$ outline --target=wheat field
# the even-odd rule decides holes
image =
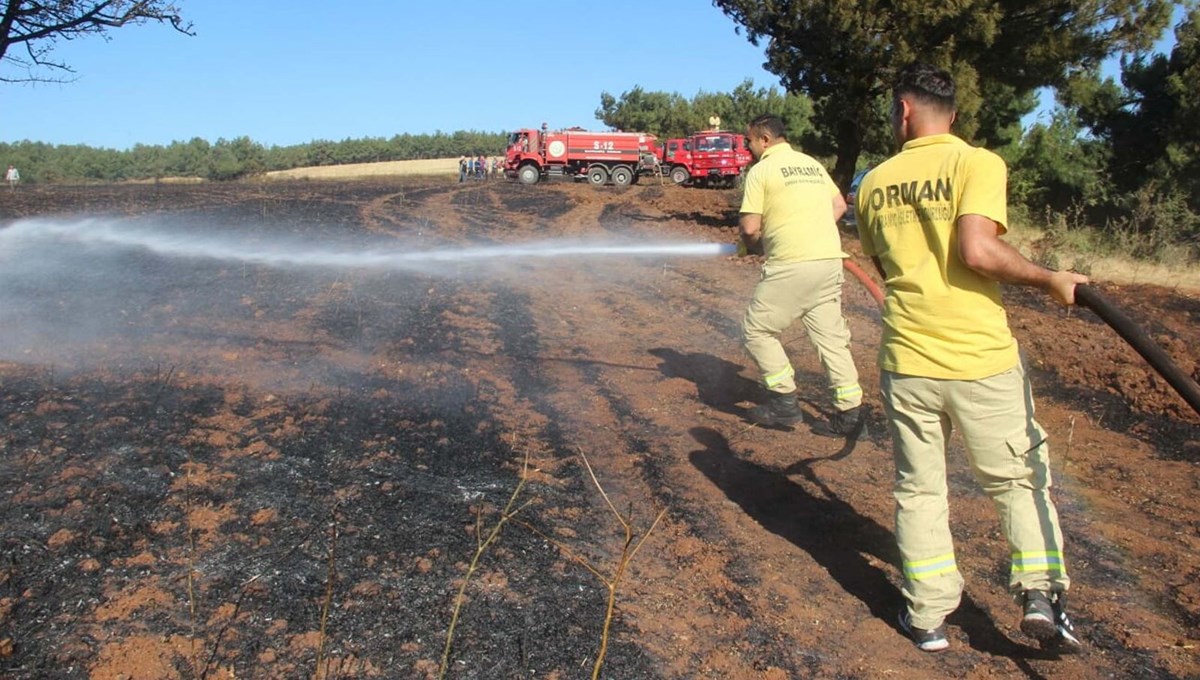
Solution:
[[[458,171],[458,158],[443,158],[385,162],[306,167],[265,173],[265,179],[347,179],[361,177],[407,175],[455,175]]]

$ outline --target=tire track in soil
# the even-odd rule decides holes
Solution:
[[[667,650],[659,639],[658,654],[681,677],[698,677],[698,668],[742,678],[772,673],[780,677],[810,677],[819,667],[817,655],[794,649],[778,625],[778,612],[752,604],[744,594],[762,588],[763,575],[742,552],[735,550],[728,556],[701,558],[684,550],[675,557],[686,559],[693,578],[678,584],[670,566],[656,565],[645,569],[651,582],[638,591],[654,592],[657,603],[669,598],[673,604],[668,610],[678,616],[678,603],[699,598],[684,591],[696,584],[704,594],[684,616],[695,639],[709,638],[702,644]],[[689,497],[687,490],[675,491],[671,480],[681,478],[673,454],[670,427],[646,415],[648,404],[611,386],[600,363],[580,364],[582,383],[594,387],[619,425],[616,435],[633,458],[632,466],[616,464],[606,457],[605,468],[619,468],[621,478],[632,476],[644,484],[644,491],[627,491],[625,495],[636,497],[646,492],[659,505],[669,508],[671,521],[659,528],[666,535],[655,544],[729,546],[734,542],[721,520],[705,504]],[[691,321],[688,336],[711,338],[711,346],[737,345],[731,331],[737,325],[713,310],[696,306],[684,296],[653,297],[642,291],[615,299],[613,294],[600,296],[606,311],[616,318],[631,319],[643,318],[665,304]],[[665,611],[636,603],[638,625],[652,631]],[[696,273],[679,277],[690,285],[701,279]],[[657,374],[647,381],[661,384],[666,378]],[[647,394],[658,390],[656,385],[643,386]],[[676,656],[683,651],[688,661],[680,662]],[[713,653],[721,649],[734,649],[734,653]],[[668,591],[676,591],[675,596],[662,597]]]
[[[515,398],[525,403],[542,424],[538,437],[551,460],[555,488],[542,487],[546,502],[543,513],[547,518],[541,530],[550,535],[557,536],[576,553],[586,555],[594,552],[568,539],[579,537],[590,538],[595,536],[591,520],[604,517],[605,510],[594,501],[588,502],[597,493],[585,478],[574,454],[575,448],[561,425],[569,417],[547,396],[559,389],[538,369],[539,343],[530,309],[530,298],[512,291],[498,291],[488,316],[497,327],[497,336],[502,342],[501,356],[509,358],[508,376]],[[604,671],[607,677],[659,677],[653,666],[633,641],[634,635],[618,614],[613,626]],[[598,644],[603,617],[602,604],[606,593],[594,579],[590,579],[584,588],[592,602],[590,623],[581,639],[586,649]],[[527,420],[521,409],[503,408],[504,417]],[[566,571],[581,571],[581,567],[568,561]],[[596,564],[612,564],[610,554]],[[597,548],[602,556],[604,545]]]
[[[443,354],[456,359],[463,378],[472,382],[489,418],[495,420],[502,439],[512,438],[512,453],[528,452],[537,471],[531,476],[538,515],[533,521],[545,533],[563,540],[586,533],[580,518],[588,513],[578,502],[590,492],[573,461],[572,449],[557,425],[564,417],[543,395],[553,390],[538,370],[539,337],[528,313],[529,297],[505,286],[491,285],[486,291],[470,283],[451,285],[454,290],[444,308],[456,311],[421,324],[423,334],[452,339],[441,347]],[[541,662],[554,665],[569,678],[576,659],[586,663],[598,644],[603,614],[604,590],[582,569],[543,544],[543,557],[532,562],[556,561],[553,569],[534,565],[533,572],[558,574],[565,581],[548,587],[545,583],[524,602],[526,623],[539,629],[535,634],[541,646],[557,645],[556,652]],[[487,213],[492,201],[480,200],[478,191],[460,190],[431,196],[419,209],[441,214],[442,238],[475,242],[488,239],[499,223]],[[652,667],[634,644],[620,620],[615,621],[604,673],[617,677],[655,677]],[[564,627],[573,632],[566,638],[554,630]]]
[[[598,471],[607,470],[612,474],[600,475],[613,499],[631,497],[625,490],[631,472],[635,480],[639,473],[623,463],[613,470],[613,461],[635,460],[644,463],[653,452],[649,447],[649,440],[642,435],[630,433],[646,426],[650,421],[637,416],[633,407],[613,391],[605,387],[603,374],[605,362],[589,355],[587,346],[570,342],[565,354],[573,358],[567,363],[574,369],[555,372],[564,383],[557,388],[569,398],[583,402],[595,393],[607,406],[601,414],[593,408],[587,410],[587,422],[574,425],[571,438],[590,448],[587,435],[579,430],[603,421],[610,424],[599,426],[605,430],[614,430],[620,445],[613,447],[611,438],[605,439],[604,451],[589,455]],[[779,636],[770,630],[756,626],[749,616],[749,610],[741,599],[737,588],[730,586],[709,599],[720,606],[717,613],[709,613],[711,625],[703,628],[717,629],[739,619],[745,621],[744,628],[726,637],[730,645],[736,645],[741,638],[778,640]],[[537,342],[521,335],[529,323],[527,315],[509,307],[496,319],[509,328],[508,335],[517,339],[505,343],[507,356],[536,356]],[[603,212],[585,204],[582,208],[562,213],[558,221],[588,230]],[[789,668],[791,672],[799,672],[784,659],[785,651],[776,643],[766,659],[754,662],[763,667]],[[527,394],[543,394],[548,386],[539,378],[528,376],[517,380],[518,390],[525,384]],[[532,397],[536,410],[550,417],[551,422],[559,422],[563,414],[545,399]],[[600,296],[613,317],[637,318],[636,313],[622,312],[620,305],[606,293]],[[524,305],[541,312],[557,307],[549,297],[543,295]],[[727,332],[730,327],[727,320],[706,311],[698,315]],[[732,665],[731,661],[722,659],[715,662],[736,672],[751,673],[754,665]],[[704,659],[695,659],[692,668],[712,664]],[[491,220],[477,219],[473,224],[494,225]],[[597,504],[593,514],[605,515],[606,510]],[[563,290],[572,290],[574,286],[566,285]],[[577,333],[569,332],[567,338],[574,337]],[[682,669],[685,677],[690,672]],[[477,202],[465,204],[473,207]]]
[[[743,650],[751,669],[760,673],[785,672],[791,677],[813,676],[825,665],[820,653],[796,648],[781,625],[784,596],[777,592],[754,598],[754,605],[743,593],[762,591],[764,582],[774,575],[762,572],[747,551],[737,550],[718,568],[720,577],[710,575],[697,579],[700,583],[711,583],[720,578],[738,588],[711,598],[728,608],[727,615],[744,619],[748,627],[739,634],[750,642],[750,648]],[[691,330],[686,335],[691,339],[703,334],[711,347],[739,347],[740,325],[735,316],[717,311],[722,306],[728,308],[732,297],[727,280],[723,287],[710,278],[686,267],[672,269],[676,280],[650,290],[638,289],[639,311],[625,311],[629,318],[637,318],[640,313],[651,317],[664,307],[670,308],[677,317],[681,313],[704,330]],[[692,538],[709,545],[727,545],[732,541],[728,520],[712,512],[705,502],[674,491],[668,481],[696,471],[686,464],[682,470],[671,455],[652,456],[641,458],[642,479],[650,491],[668,505],[686,507],[673,513],[680,521],[679,532],[685,539]],[[629,398],[609,392],[613,409],[642,424],[639,430],[651,430],[652,419],[633,415],[637,409]],[[740,384],[725,384],[726,403],[731,406],[753,386],[752,380],[742,380]],[[727,457],[733,455],[727,444],[719,445],[720,450],[705,452]],[[601,218],[628,214],[626,209],[605,210]],[[698,293],[707,299],[699,303],[694,299]],[[643,440],[639,445],[645,448],[653,445]],[[727,643],[736,643],[738,637],[733,635]],[[723,437],[721,441],[730,442],[733,437]],[[669,444],[661,453],[669,454]],[[710,394],[709,404],[716,401]],[[762,606],[763,601],[775,603]]]
[[[371,200],[359,208],[359,219],[369,232],[391,235],[413,228],[409,225],[414,223],[435,232],[438,226],[436,219],[415,210],[433,197],[444,193],[446,188],[438,186],[430,187],[417,185],[417,187],[406,187],[399,191],[389,191]],[[394,188],[389,184],[388,189]]]
[[[576,399],[587,400],[594,394],[606,407],[598,413],[594,407],[588,410],[588,424],[613,433],[606,439],[603,453],[590,456],[597,471],[609,471],[601,477],[609,480],[609,493],[615,498],[635,498],[644,496],[644,492],[628,490],[628,479],[651,478],[652,499],[670,504],[671,495],[661,493],[661,480],[654,480],[654,460],[660,453],[653,442],[665,434],[652,432],[655,426],[652,421],[637,414],[637,409],[619,393],[608,387],[605,372],[611,368],[611,363],[603,360],[582,342],[568,342],[569,348],[564,353],[576,358],[571,362],[574,374],[564,378],[564,391],[576,394]],[[712,594],[707,600],[718,611],[709,613],[709,625],[699,627],[714,630],[740,619],[737,631],[724,639],[735,647],[741,639],[779,640],[774,631],[754,623],[739,590],[749,584],[743,583]],[[800,670],[783,658],[787,655],[780,644],[775,643],[773,649],[750,664],[735,665],[729,660],[715,660],[733,672],[750,673],[756,663],[760,668],[776,667],[795,674]],[[614,293],[600,293],[597,299],[602,302],[605,314],[616,319],[637,319],[639,311],[619,301]],[[706,309],[692,307],[688,313],[717,328],[719,333],[728,334],[732,326],[727,319]],[[587,220],[599,218],[604,213],[593,210],[573,211],[567,218],[572,225],[588,225]],[[745,581],[747,572],[726,569],[726,574],[709,580]],[[556,307],[553,300],[545,296],[535,307],[542,312]],[[693,658],[688,666],[693,669],[714,663],[702,658]],[[564,338],[587,336],[585,331],[568,331]],[[676,667],[679,677],[688,676],[692,671]],[[658,655],[670,664],[669,658],[660,647]],[[670,514],[677,525],[680,511],[676,510]],[[692,284],[701,279],[689,274],[686,278]],[[691,538],[692,529],[685,527],[683,533]],[[596,315],[596,306],[589,306],[589,314]],[[664,534],[671,522],[658,528]],[[617,461],[634,461],[632,466]],[[619,444],[613,447],[612,436]],[[587,436],[578,431],[575,436]]]
[[[672,544],[694,540],[710,545],[724,544],[728,539],[705,506],[674,492],[670,487],[668,471],[670,464],[659,463],[660,458],[669,460],[669,452],[657,441],[667,435],[652,418],[640,416],[630,400],[605,385],[602,368],[593,365],[580,367],[583,383],[592,385],[607,404],[613,418],[624,425],[616,435],[624,444],[617,449],[637,457],[634,472],[646,487],[657,506],[667,508],[669,521],[658,530],[669,535]],[[789,677],[808,677],[815,669],[811,666],[798,668],[778,630],[764,617],[759,617],[742,592],[761,586],[760,577],[735,555],[732,559],[718,566],[698,580],[703,583],[729,583],[729,588],[706,588],[705,598],[709,604],[710,626],[692,624],[698,631],[729,629],[719,640],[711,640],[711,646],[736,646],[740,640],[747,640],[753,645],[748,667],[726,669],[722,672],[742,673],[769,668],[781,670]],[[701,651],[692,651],[690,660],[692,668],[712,665]],[[646,627],[645,616],[639,616],[635,621]],[[661,593],[661,583],[656,579],[654,590]],[[647,569],[652,578],[664,576]],[[623,497],[633,496],[635,492],[624,490]]]
[[[691,651],[698,657],[680,673],[684,676],[694,673],[697,668],[719,666],[724,671],[754,674],[783,672],[779,667],[785,667],[796,673],[798,668],[813,669],[816,655],[800,652],[795,654],[799,659],[792,664],[782,660],[783,654],[779,652],[780,644],[774,643],[774,649],[749,662],[740,661],[735,658],[742,654],[714,655],[704,647],[739,647],[741,637],[756,640],[772,639],[780,640],[782,636],[774,629],[760,627],[731,634],[721,640],[712,640],[698,651]],[[687,619],[699,620],[705,615],[703,608],[720,612],[708,625],[699,626],[699,637],[741,617],[749,618],[739,582],[745,582],[751,573],[745,566],[736,563],[743,560],[741,552],[736,552],[726,563],[708,571],[705,577],[696,579],[697,583],[707,584],[723,582],[730,584],[725,591],[707,599],[707,604],[689,611]],[[678,304],[686,305],[690,317],[717,330],[717,338],[708,346],[720,346],[730,342],[730,336],[738,326],[729,317],[714,313],[709,306],[698,311],[696,306],[687,305],[687,299],[696,291],[684,290],[665,305],[673,308]],[[615,411],[620,419],[634,421],[633,425],[625,424],[626,439],[630,441],[625,448],[635,450],[647,450],[646,439],[639,431],[645,429],[644,423],[651,421],[633,416],[638,409],[628,400],[611,391],[605,391],[610,410]],[[611,294],[605,302],[614,315],[628,319],[653,318],[664,304],[663,299],[648,298],[639,288],[639,293],[620,297],[625,302],[616,302]],[[644,463],[641,476],[650,487],[652,494],[660,494],[666,474],[654,471],[656,456],[643,456],[638,459]],[[729,541],[726,535],[714,535],[715,522],[698,522],[706,527],[702,533],[689,527],[684,528],[682,542],[687,543],[689,538],[702,534],[698,542],[720,545]],[[603,385],[605,381],[594,371],[584,382]],[[650,303],[635,309],[628,301],[640,296],[642,301]],[[698,504],[696,510],[682,514],[704,516],[703,504]],[[700,278],[685,273],[681,277],[693,284]],[[705,292],[717,295],[718,287],[704,285]],[[659,658],[672,659],[672,653],[663,653],[660,648]],[[778,615],[771,611],[763,620],[778,619]],[[600,213],[601,217],[614,213],[606,210]],[[755,656],[754,649],[745,656]],[[760,649],[769,645],[759,643]]]

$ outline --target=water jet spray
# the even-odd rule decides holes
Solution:
[[[376,245],[372,247],[333,249],[327,247],[278,241],[262,244],[228,238],[172,232],[105,219],[89,218],[70,222],[58,222],[46,220],[23,220],[0,232],[0,242],[7,239],[55,239],[87,245],[101,245],[145,250],[164,257],[203,258],[279,267],[314,267],[427,270],[431,264],[462,264],[498,260],[523,260],[613,256],[638,257],[695,257],[731,255],[737,251],[735,245],[718,243],[577,241],[557,240],[497,245],[439,248],[420,250],[407,245]]]

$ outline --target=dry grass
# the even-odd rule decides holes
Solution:
[[[631,562],[651,533],[667,513],[666,507],[660,510],[652,523],[639,538],[632,524],[632,506],[628,515],[623,515],[618,511],[598,479],[584,452],[580,448],[579,455],[595,486],[622,527],[624,534],[623,550],[611,574],[606,574],[589,560],[575,553],[565,545],[524,521],[518,519],[514,520],[551,544],[596,576],[608,589],[608,596],[599,649],[594,662],[591,680],[599,680],[609,644],[611,627],[614,617],[617,592]]]
[[[306,167],[265,173],[265,179],[347,179],[367,177],[413,175],[456,175],[458,171],[458,158],[443,158],[385,162]]]
[[[528,500],[518,507],[517,500],[529,479],[529,455],[526,451],[520,478],[505,507],[499,514],[494,525],[485,531],[483,520],[483,507],[477,508],[474,534],[477,542],[477,547],[473,557],[461,582],[456,596],[439,667],[437,678],[441,680],[445,677],[450,665],[450,658],[456,627],[463,607],[466,601],[466,589],[480,565],[481,558],[498,539],[505,525],[524,509],[533,503],[533,499]]]
[[[1098,281],[1109,282],[1121,285],[1150,284],[1200,294],[1200,270],[1183,268],[1148,262],[1105,257],[1089,261],[1091,278]],[[1073,264],[1071,257],[1063,257],[1064,266],[1070,268]]]
[[[1056,249],[1053,255],[1053,269],[1072,269],[1085,273],[1094,281],[1125,285],[1143,284],[1160,286],[1190,293],[1200,293],[1200,269],[1183,265],[1170,265],[1129,258],[1103,255],[1081,251],[1076,253],[1069,246]],[[1045,260],[1044,255],[1039,257],[1040,241],[1046,236],[1045,231],[1028,225],[1015,225],[1003,239],[1020,250],[1025,256],[1038,261]]]

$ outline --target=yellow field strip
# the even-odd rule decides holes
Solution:
[[[405,175],[455,175],[458,171],[458,158],[445,158],[443,159],[424,159],[416,160],[306,167],[265,173],[266,179],[342,179],[360,177]]]

